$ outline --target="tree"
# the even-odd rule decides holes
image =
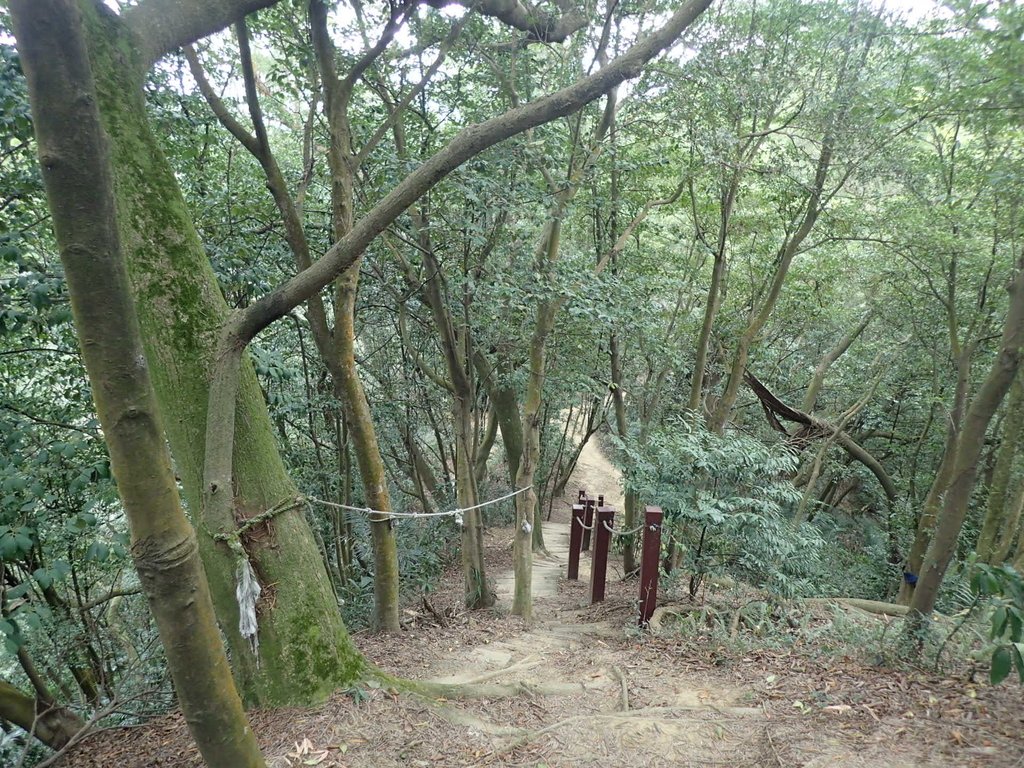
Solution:
[[[157,622],[183,711],[206,762],[212,766],[263,766],[263,758],[245,718],[220,639],[196,537],[180,505],[153,391],[149,380],[121,254],[106,138],[101,126],[80,15],[71,0],[12,4],[15,31],[28,82],[41,166],[68,282],[83,354],[122,500],[131,522],[133,559]],[[57,723],[41,718],[48,743],[66,743],[68,726],[76,723],[56,710]]]

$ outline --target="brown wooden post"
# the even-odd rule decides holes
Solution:
[[[584,500],[585,510],[581,549],[585,551],[590,549],[591,536],[594,520],[595,500],[587,496]]]
[[[638,624],[641,628],[647,626],[656,607],[663,513],[660,507],[652,506],[646,506],[645,511],[642,547],[642,557],[640,579],[640,604]]]
[[[569,556],[567,575],[567,580],[579,580],[579,563],[581,552],[581,547],[584,531],[583,527],[585,510],[585,504],[580,503],[572,505],[572,516],[570,525]]]
[[[610,507],[599,507],[596,512],[595,523],[595,540],[591,568],[591,604],[603,601],[605,596],[606,576],[615,510]]]
[[[585,500],[587,495],[585,489],[580,489],[578,493],[578,503],[583,504]]]

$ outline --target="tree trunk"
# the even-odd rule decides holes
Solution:
[[[302,704],[322,700],[333,690],[358,678],[363,665],[341,622],[330,581],[302,512],[292,508],[251,532],[245,543],[260,583],[273,586],[260,610],[259,661],[238,631],[239,611],[235,595],[236,559],[227,546],[214,540],[197,510],[202,509],[208,393],[221,328],[230,315],[170,167],[148,126],[143,96],[144,62],[137,53],[140,43],[110,11],[87,4],[87,31],[101,117],[110,137],[119,225],[146,353],[171,448],[200,539],[200,548],[221,627],[231,650],[233,669],[244,700],[252,704]],[[284,468],[252,366],[244,362],[236,406],[232,483],[234,496],[232,511],[237,520],[252,517],[298,495]]]
[[[615,413],[616,427],[620,439],[625,440],[628,432],[627,417],[622,386],[622,366],[617,335],[613,334],[610,340],[610,348],[613,404]],[[623,570],[627,576],[639,569],[636,561],[636,538],[633,534],[622,537],[623,547]],[[622,525],[624,529],[631,530],[635,525],[637,514],[637,498],[635,492],[627,488],[624,495],[624,516]]]
[[[988,563],[995,563],[997,543],[1001,542],[1007,529],[1014,531],[1017,519],[1013,519],[1014,507],[1010,502],[1010,480],[1024,423],[1024,376],[1018,375],[1011,388],[1007,405],[1002,441],[998,453],[989,492],[986,515],[975,549],[980,561]]]
[[[461,543],[466,607],[472,609],[486,608],[494,605],[495,597],[486,576],[483,541],[483,521],[480,509],[468,509],[479,503],[475,480],[472,441],[474,427],[472,401],[456,396],[455,401],[456,443],[456,487],[459,508],[464,510]]]
[[[960,350],[957,362],[957,381],[952,408],[949,416],[945,446],[939,468],[923,504],[912,546],[904,565],[904,572],[911,578],[903,577],[897,599],[900,604],[910,605],[916,586],[916,579],[919,575],[932,536],[944,493],[949,485],[955,463],[964,409],[966,404],[974,345],[966,345]]]
[[[15,687],[0,679],[0,718],[16,725],[53,749],[62,749],[75,735],[86,729],[86,724],[80,717],[70,710],[25,694]]]
[[[963,429],[959,438],[951,480],[944,497],[942,509],[910,606],[914,623],[918,623],[930,615],[935,605],[942,580],[954,553],[978,470],[978,466],[988,424],[1004,398],[1018,372],[1024,337],[1024,263],[1018,263],[1016,274],[1009,288],[1010,301],[999,351],[986,377],[965,416]]]
[[[182,510],[145,359],[122,255],[108,145],[101,122],[82,20],[73,0],[21,0],[11,4],[19,48],[28,81],[41,166],[72,303],[72,309],[92,392],[131,532],[131,553],[159,631],[182,710],[204,759],[210,767],[261,767],[265,763],[244,714],[219,634],[196,537]],[[49,741],[66,743],[76,719],[56,709],[53,719],[43,716],[42,723]],[[36,709],[3,688],[6,703],[35,718]]]
[[[1018,536],[1022,536],[1022,523],[1024,523],[1024,482],[1018,488],[1014,497],[1012,507],[1007,515],[1003,529],[994,546],[991,560],[992,564],[1001,564],[1007,561],[1014,543]],[[1017,565],[1017,570],[1021,573],[1021,569]]]
[[[384,465],[370,411],[356,368],[354,316],[361,259],[336,280],[336,306],[337,318],[334,336],[339,364],[338,397],[346,410],[347,422],[363,485],[366,504],[375,511],[388,512],[392,509]],[[373,514],[369,517],[374,561],[374,601],[372,625],[378,632],[399,632],[399,574],[397,552],[392,520],[385,515]]]
[[[779,251],[778,263],[767,294],[761,306],[738,341],[726,387],[709,421],[709,427],[713,432],[722,433],[731,415],[744,375],[749,354],[762,329],[770,318],[782,290],[789,268],[801,245],[813,229],[821,210],[821,199],[832,158],[832,135],[826,135],[818,158],[815,177],[804,205],[804,214],[797,230],[788,238]]]
[[[335,279],[335,311],[334,349],[323,351],[336,379],[336,391],[345,409],[367,504],[382,513],[392,512],[385,470],[369,406],[364,393],[355,359],[355,310],[361,261],[360,257]],[[325,110],[330,138],[328,157],[331,174],[332,229],[335,241],[339,241],[351,232],[354,221],[354,175],[358,167],[354,157],[348,112],[351,90],[350,80],[340,81],[335,68],[336,52],[327,30],[325,3],[315,0],[309,4],[310,31],[323,85]],[[399,576],[397,550],[392,521],[385,515],[370,515],[371,540],[374,559],[374,606],[372,624],[377,631],[399,632]]]
[[[517,394],[514,387],[506,382],[496,378],[500,374],[481,351],[474,353],[474,364],[480,379],[486,388],[497,419],[509,472],[509,482],[514,486],[517,478],[523,443],[523,430]]]
[[[839,341],[836,346],[825,355],[819,363],[806,390],[801,409],[808,414],[815,412],[817,397],[823,385],[825,377],[832,366],[850,347],[866,328],[873,318],[873,312],[868,312],[858,325]]]
[[[515,581],[512,613],[529,622],[532,618],[532,594],[533,526],[537,524],[539,506],[535,485],[535,475],[540,455],[541,410],[543,403],[543,390],[546,371],[546,342],[554,323],[556,306],[544,300],[538,308],[530,349],[530,371],[523,411],[524,447],[515,488],[529,488],[525,492],[516,496],[516,527],[514,539],[514,573]],[[554,220],[550,223],[549,247],[557,251],[561,222]]]

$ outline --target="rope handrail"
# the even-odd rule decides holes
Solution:
[[[362,507],[331,502],[310,496],[304,497],[307,501],[320,504],[329,507],[362,513],[368,515],[374,514],[386,516],[382,520],[396,518],[455,517],[457,522],[461,523],[463,513],[485,507],[511,498],[530,489],[529,486],[511,492],[499,497],[464,508],[458,508],[450,510],[433,512],[404,512],[376,510],[370,507]]]
[[[642,524],[632,530],[626,531],[616,530],[605,521],[603,523],[606,530],[613,536],[629,536],[638,533],[644,529],[646,524]]]

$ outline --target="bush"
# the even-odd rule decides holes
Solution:
[[[813,575],[817,573],[823,541],[813,526],[806,523],[794,525],[788,516],[802,496],[786,477],[796,471],[797,457],[785,449],[767,446],[742,434],[717,435],[681,419],[669,420],[642,445],[634,441],[620,442],[626,487],[637,493],[643,503],[662,506],[671,535],[684,550],[684,564],[695,575],[691,582],[691,596],[705,575],[729,574],[786,597],[814,592]]]

